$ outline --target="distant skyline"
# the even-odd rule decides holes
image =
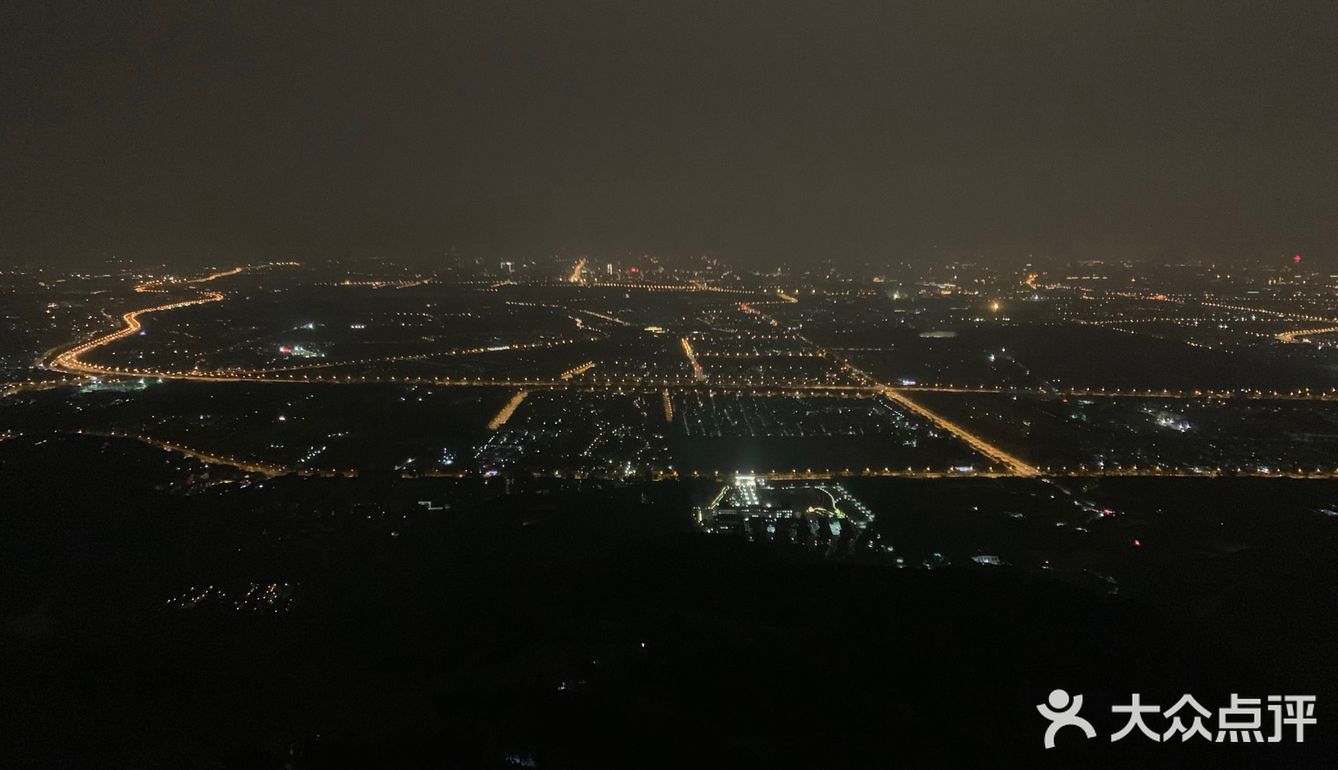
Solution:
[[[1330,2],[922,2],[716,2],[454,3],[447,7],[326,4],[296,5],[10,3],[0,10],[0,262],[80,266],[109,254],[186,264],[264,257],[383,256],[424,261],[451,248],[490,256],[582,252],[716,253],[738,262],[970,258],[1010,265],[1024,258],[1279,260],[1299,252],[1310,266],[1333,264],[1338,248],[1338,6]]]

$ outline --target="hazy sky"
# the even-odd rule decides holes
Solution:
[[[0,8],[0,261],[77,260],[110,252],[161,259],[333,254],[431,256],[451,246],[500,254],[542,254],[561,248],[607,252],[714,252],[741,257],[884,259],[977,254],[1007,262],[1022,255],[1250,257],[1302,252],[1321,262],[1338,250],[1338,2],[1119,1],[741,2],[369,2],[184,4],[9,2]]]

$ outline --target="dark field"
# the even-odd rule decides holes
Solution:
[[[693,491],[674,485],[555,492],[538,485],[503,496],[501,482],[301,480],[203,487],[188,497],[152,489],[185,471],[182,461],[147,447],[87,439],[0,444],[5,490],[3,617],[6,731],[0,739],[11,766],[349,767],[388,762],[401,766],[509,767],[522,758],[545,767],[800,767],[937,762],[997,767],[1003,754],[1048,767],[1033,707],[1053,685],[1085,692],[1094,704],[1120,702],[1134,689],[1159,703],[1186,691],[1218,703],[1230,692],[1318,692],[1321,705],[1335,694],[1334,667],[1324,645],[1295,645],[1294,639],[1332,639],[1334,522],[1308,509],[1338,495],[1331,484],[1118,482],[1091,492],[1121,510],[1115,534],[1093,530],[1083,543],[1115,574],[1136,559],[1141,577],[1124,577],[1117,595],[1083,576],[1073,541],[1040,536],[1040,526],[1065,510],[1032,481],[985,489],[972,483],[870,482],[859,487],[907,553],[934,547],[954,556],[983,546],[1005,553],[1016,567],[901,570],[880,562],[835,561],[695,533],[682,514]],[[1289,767],[1324,767],[1332,732],[1302,746],[1213,747],[1074,745],[1062,765],[1172,767],[1209,757],[1214,767],[1250,766],[1265,757]],[[216,586],[231,599],[253,584],[295,585],[290,604],[239,609],[219,598],[186,610],[165,603],[193,586]],[[1127,527],[1148,539],[1136,554],[1118,541]],[[1016,509],[1030,518],[1017,529],[999,515]],[[1056,556],[1050,572],[1028,563],[1044,552]],[[1096,712],[1103,732],[1117,727]]]

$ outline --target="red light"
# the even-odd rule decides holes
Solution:
[[[637,267],[631,267],[630,270],[631,273],[638,273],[639,271]]]
[[[1301,255],[1297,254],[1293,256],[1293,262],[1299,264],[1301,261]]]
[[[1132,545],[1135,547],[1141,547],[1142,544],[1140,539],[1136,538],[1135,537],[1132,541]]]

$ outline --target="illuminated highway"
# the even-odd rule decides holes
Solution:
[[[692,369],[694,378],[703,382],[706,378],[703,368],[698,361],[696,354],[691,343],[687,337],[680,338],[681,347]]]
[[[582,282],[582,273],[588,261],[584,258],[581,258],[576,261],[570,274],[567,279],[570,283],[577,284]]]
[[[1306,337],[1329,334],[1338,332],[1338,326],[1323,327],[1284,332],[1276,335],[1276,339],[1284,343],[1294,343],[1303,341]]]
[[[130,376],[141,376],[130,370],[115,370],[86,363],[82,360],[82,356],[91,351],[108,345],[137,333],[142,329],[141,316],[224,300],[224,295],[217,292],[208,292],[199,299],[181,301],[127,312],[122,317],[123,327],[118,330],[78,345],[54,356],[45,364],[49,369],[71,374],[93,375],[120,374]],[[164,376],[166,375],[145,372],[149,376]]]
[[[511,417],[527,396],[528,392],[524,390],[519,390],[513,396],[499,411],[490,421],[487,426],[489,430],[496,430],[503,426]]]
[[[81,435],[128,439],[134,440],[164,451],[180,454],[210,465],[223,465],[236,468],[247,473],[254,473],[272,477],[291,474],[330,477],[337,476],[353,477],[357,475],[356,470],[318,469],[272,464],[223,455],[190,447],[174,442],[142,435],[114,432],[76,431]]]
[[[955,436],[992,461],[1004,465],[1015,475],[1026,476],[1034,476],[1040,474],[1039,470],[993,445],[978,435],[931,410],[892,388],[884,388],[883,392],[890,400],[924,418]]]
[[[592,361],[587,361],[577,366],[560,373],[559,380],[564,381],[569,381],[579,376],[592,369],[596,366],[596,362]]]
[[[1143,477],[1174,478],[1242,478],[1308,480],[1338,480],[1338,469],[1310,468],[1234,468],[1190,469],[1155,466],[1098,468],[1080,466],[1076,467],[1043,467],[1028,475],[1012,470],[940,469],[907,467],[901,468],[881,467],[771,470],[739,469],[720,469],[680,474],[675,471],[656,474],[657,481],[686,477],[728,480],[742,473],[767,481],[824,481],[848,478],[951,479],[997,479],[1039,474],[1051,478],[1120,478]],[[356,469],[313,468],[301,465],[284,465],[241,458],[188,446],[178,442],[144,435],[110,431],[75,431],[79,435],[133,440],[158,449],[186,456],[206,464],[228,466],[243,471],[272,477],[284,475],[327,477],[356,477]],[[487,475],[479,471],[434,469],[401,472],[405,478],[438,476],[456,478]],[[0,433],[0,442],[17,438],[20,434]]]
[[[83,382],[84,378],[62,378],[47,380],[30,380],[19,382],[0,383],[0,397],[5,397],[22,393],[55,389],[73,383]]]

